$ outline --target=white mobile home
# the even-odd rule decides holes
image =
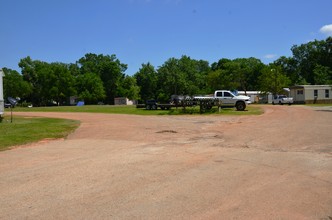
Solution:
[[[298,86],[294,86],[290,87],[290,96],[294,98],[294,103],[305,104],[323,104],[332,103],[332,86],[330,85],[296,85]]]
[[[4,111],[4,104],[3,89],[3,80],[4,74],[1,68],[0,70],[0,118],[3,117]]]

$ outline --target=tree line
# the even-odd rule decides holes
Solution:
[[[31,103],[35,106],[44,106],[52,104],[63,105],[69,105],[69,97],[76,96],[78,100],[84,100],[86,104],[96,104],[100,102],[107,104],[114,104],[114,97],[125,97],[143,102],[149,99],[157,99],[161,101],[168,101],[171,95],[176,94],[188,95],[209,94],[218,89],[270,92],[274,94],[282,92],[282,88],[294,85],[319,84],[332,85],[332,36],[325,40],[317,40],[299,45],[295,45],[291,48],[292,56],[288,57],[283,56],[272,63],[266,65],[256,58],[221,59],[210,65],[208,61],[193,59],[185,55],[180,58],[170,58],[157,68],[150,63],[144,63],[138,71],[132,76],[126,75],[127,64],[122,63],[115,55],[106,55],[89,53],[74,63],[67,64],[58,62],[50,63],[38,60],[32,60],[29,56],[21,59],[18,65],[21,69],[21,73],[7,68],[3,68],[5,74],[4,83],[4,97],[18,97],[26,103]]]

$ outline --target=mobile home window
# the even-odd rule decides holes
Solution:
[[[318,97],[318,90],[314,90],[314,97]]]
[[[327,88],[325,91],[325,98],[329,98],[329,90]]]
[[[303,90],[297,90],[297,95],[303,95]]]

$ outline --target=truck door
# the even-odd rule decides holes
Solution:
[[[223,94],[223,100],[222,100],[224,105],[234,106],[232,105],[234,105],[233,100],[232,101],[233,96],[230,92],[226,91],[224,91]]]

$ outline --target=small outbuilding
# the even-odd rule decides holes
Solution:
[[[250,97],[251,104],[252,103],[272,103],[272,101],[273,95],[270,93],[264,93],[260,91],[239,91],[238,90],[237,95],[245,95]]]
[[[114,105],[136,105],[137,103],[137,101],[135,100],[129,100],[128,98],[124,97],[116,97],[118,98],[114,98]]]
[[[303,104],[325,104],[332,103],[332,86],[330,85],[298,85],[290,87],[290,96],[293,97],[294,103]]]

